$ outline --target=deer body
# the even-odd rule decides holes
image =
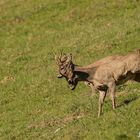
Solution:
[[[65,74],[60,72],[63,76],[65,76],[72,90],[73,89],[74,89],[80,80],[81,81],[86,81],[92,84],[94,87],[99,93],[99,109],[98,116],[100,116],[102,111],[102,107],[107,93],[110,95],[112,102],[113,109],[115,109],[116,105],[115,100],[115,95],[116,85],[121,84],[129,80],[134,80],[138,82],[140,82],[140,54],[138,50],[137,52],[136,52],[123,56],[122,55],[112,56],[102,59],[94,63],[84,67],[79,67],[73,64],[72,59],[67,59],[67,62],[69,63],[62,64],[66,71],[65,70]]]

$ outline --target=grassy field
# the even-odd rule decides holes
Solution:
[[[97,118],[98,102],[98,95],[91,97],[91,90],[81,82],[73,92],[67,86],[65,79],[57,79],[57,67],[54,58],[54,54],[60,54],[61,51],[67,53],[72,53],[75,64],[86,65],[106,56],[116,54],[125,54],[134,50],[140,47],[140,0],[0,0],[0,140],[87,140],[139,140],[138,135],[140,131],[140,84],[133,82],[129,82],[117,88],[117,100],[118,108],[113,112],[110,99],[107,98],[104,105],[104,114],[99,118]]]

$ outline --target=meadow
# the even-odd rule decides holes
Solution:
[[[57,66],[55,60],[55,55],[60,55],[61,52],[66,53],[72,53],[74,63],[84,66],[94,62],[106,56],[118,54],[126,54],[140,48],[140,0],[52,0],[0,0],[0,140],[139,140],[138,136],[140,132],[140,87],[139,83],[133,82],[126,83],[117,87],[117,109],[113,111],[111,104],[110,97],[107,98],[103,107],[104,111],[103,115],[97,119],[98,103],[98,95],[91,97],[91,89],[83,84],[85,83],[79,83],[76,89],[72,91],[68,88],[66,80],[57,78]]]

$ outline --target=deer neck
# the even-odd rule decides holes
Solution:
[[[83,81],[92,82],[93,80],[94,75],[96,70],[97,69],[93,67],[93,68],[80,67],[76,66],[75,66],[74,70],[75,76],[76,77],[78,81]]]

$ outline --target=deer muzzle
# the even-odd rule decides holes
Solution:
[[[74,81],[73,81],[70,79],[68,79],[69,88],[72,90],[74,90],[76,85],[75,85]]]

